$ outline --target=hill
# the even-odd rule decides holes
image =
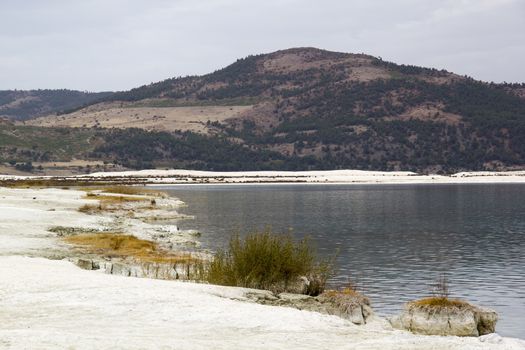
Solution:
[[[26,91],[20,90],[0,90],[0,116],[7,117],[17,120],[24,120],[46,115],[63,112],[68,110],[86,105],[110,95],[110,92],[93,93],[62,89],[58,90],[30,90]]]
[[[101,145],[92,150],[90,157],[116,160],[128,164],[147,164],[217,170],[266,169],[332,169],[409,170],[421,172],[454,172],[464,170],[499,170],[525,167],[525,85],[496,84],[483,82],[442,70],[395,64],[369,55],[339,53],[310,48],[297,48],[244,58],[223,69],[206,75],[175,78],[106,96],[103,101],[67,114],[37,119],[30,122],[33,126],[64,127],[95,127],[100,131]],[[201,148],[196,142],[213,147],[214,162],[202,149],[190,159],[182,153]],[[233,149],[243,157],[232,156]]]

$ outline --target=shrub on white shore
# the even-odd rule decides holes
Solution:
[[[274,234],[269,230],[248,234],[243,240],[237,234],[231,238],[227,250],[221,250],[217,252],[208,266],[206,276],[208,282],[215,284],[270,290],[276,292],[282,292],[296,290],[296,286],[301,277],[306,277],[308,282],[304,292],[313,295],[317,295],[323,292],[327,280],[332,270],[332,264],[328,262],[318,262],[315,253],[307,238],[296,242],[290,234]]]

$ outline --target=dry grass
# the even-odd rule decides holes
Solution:
[[[117,185],[113,186],[85,186],[78,189],[86,192],[88,197],[94,197],[100,195],[96,192],[107,194],[116,194],[132,196],[139,196],[158,197],[165,198],[169,197],[167,193],[160,191],[152,189],[146,188],[143,186],[132,186]]]
[[[120,255],[132,255],[138,252],[148,252],[155,251],[156,247],[154,243],[146,240],[142,240],[130,235],[126,235],[115,233],[105,233],[101,234],[85,234],[72,236],[65,238],[65,242],[83,246],[96,251],[101,250],[106,252],[117,253]]]
[[[163,197],[168,195],[163,192],[156,190],[146,188],[142,187],[130,186],[111,186],[107,187],[103,187],[100,192],[107,193],[117,194],[130,195],[141,195],[154,196]]]
[[[360,297],[361,295],[359,292],[352,288],[345,288],[341,290],[328,290],[323,293],[325,295],[328,297],[335,297],[341,295],[347,296],[351,296]]]
[[[0,180],[0,187],[19,188],[41,188],[52,187],[59,188],[71,186],[71,187],[80,186],[99,185],[103,185],[107,183],[106,181],[87,181],[81,180],[65,179],[56,178],[52,179],[12,179]]]
[[[457,299],[452,299],[445,297],[438,297],[434,296],[436,297],[431,297],[425,298],[409,303],[410,308],[411,307],[425,309],[464,309],[472,306],[470,304],[464,301]]]
[[[77,210],[80,212],[90,214],[95,214],[100,213],[104,211],[112,211],[121,209],[125,209],[122,205],[126,203],[147,203],[150,205],[146,208],[153,208],[156,203],[155,199],[152,199],[148,197],[136,195],[135,196],[129,195],[124,195],[102,194],[89,192],[82,198],[93,200],[97,200],[99,204],[86,204],[82,206]],[[144,209],[147,207],[143,207],[140,209]]]
[[[104,128],[127,128],[131,127],[159,131],[173,131],[177,130],[192,131],[207,134],[208,130],[206,124],[208,120],[212,122],[216,121],[221,122],[230,118],[235,117],[251,108],[251,106],[205,106],[183,107],[133,107],[129,106],[121,108],[117,105],[103,103],[63,116],[51,116],[39,118],[26,122],[31,125],[49,127],[80,127],[84,126],[89,128],[97,126]]]
[[[152,241],[140,239],[134,236],[117,233],[96,233],[92,234],[84,234],[69,236],[64,238],[65,242],[78,246],[87,252],[106,256],[110,256],[124,258],[131,258],[137,262],[146,263],[169,264],[173,265],[178,264],[190,264],[200,262],[200,259],[194,257],[188,253],[175,254],[161,249],[158,244]]]
[[[364,305],[371,306],[370,299],[352,288],[345,288],[341,290],[329,290],[322,293],[319,297],[322,300],[336,306],[341,310],[351,310],[355,308]]]
[[[135,202],[139,202],[150,201],[150,199],[145,197],[122,196],[116,195],[98,195],[93,193],[89,193],[83,198],[86,199],[91,199],[98,200],[103,203],[111,204],[114,203]]]
[[[93,214],[102,212],[102,211],[106,209],[100,204],[96,205],[92,204],[85,204],[77,209],[79,212],[89,214]]]

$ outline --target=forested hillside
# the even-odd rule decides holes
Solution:
[[[454,172],[464,170],[501,170],[525,167],[525,84],[496,84],[477,81],[471,78],[440,70],[395,64],[369,55],[339,53],[310,48],[297,48],[244,58],[225,68],[207,75],[175,78],[102,97],[103,101],[79,112],[36,122],[39,126],[68,125],[69,120],[75,120],[76,125],[97,127],[97,143],[83,157],[116,161],[131,167],[171,166],[217,170],[276,169],[334,169],[411,170],[421,172]],[[105,124],[110,125],[109,115],[131,114],[127,120],[147,118],[149,108],[157,108],[150,120],[162,127],[163,117],[159,115],[159,108],[185,108],[192,106],[196,123],[204,124],[205,132],[196,133],[189,129],[168,130],[164,132],[133,129],[106,129]],[[231,106],[237,108],[231,117],[204,122],[202,116],[208,106]],[[104,108],[114,108],[117,104],[121,109],[102,118]],[[90,114],[92,124],[81,121]],[[146,111],[139,116],[137,109]]]
[[[250,104],[254,107],[242,116],[223,123],[215,123],[209,127],[219,130],[221,135],[254,150],[274,151],[292,160],[296,167],[321,169],[348,168],[387,170],[401,169],[421,172],[493,169],[525,165],[525,85],[494,84],[482,82],[441,70],[394,64],[371,56],[339,53],[305,48],[281,51],[266,55],[250,56],[216,72],[200,77],[175,78],[113,95],[108,99],[132,102],[148,101],[149,104],[169,102],[173,105],[210,104]]]

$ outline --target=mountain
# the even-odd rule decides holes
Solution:
[[[111,94],[86,107],[64,114],[35,119],[28,123],[36,127],[61,127],[96,128],[99,141],[83,157],[114,160],[131,167],[168,166],[223,170],[280,169],[336,169],[411,170],[425,173],[467,170],[499,170],[525,167],[525,85],[486,83],[442,70],[395,64],[369,55],[340,53],[310,48],[297,48],[266,54],[246,57],[225,68],[206,75],[174,78],[122,92]]]
[[[75,108],[92,103],[94,101],[101,99],[110,95],[110,92],[93,93],[62,89],[60,90],[0,90],[0,116],[7,117],[16,120],[22,120],[34,118],[40,116],[66,111]]]

